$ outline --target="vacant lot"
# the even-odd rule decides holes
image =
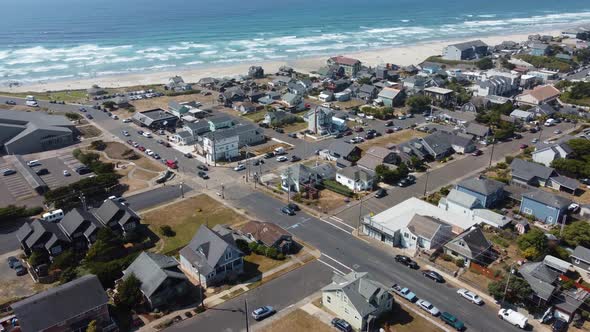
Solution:
[[[290,133],[297,132],[307,129],[308,124],[305,122],[297,122],[290,124],[283,127],[283,129],[286,133]]]
[[[419,138],[425,136],[429,134],[423,132],[410,129],[400,131],[390,134],[384,134],[383,136],[370,140],[366,141],[357,146],[365,151],[371,147],[376,146],[380,146],[384,147],[388,144],[399,144],[407,141],[413,138]]]
[[[439,328],[421,316],[411,311],[407,310],[398,304],[394,303],[394,307],[392,311],[379,319],[379,325],[387,332],[413,332],[417,331],[424,332],[442,332],[443,330]],[[437,317],[432,319],[438,319]]]
[[[162,237],[157,246],[159,252],[166,253],[173,252],[183,247],[188,244],[200,226],[205,224],[212,228],[214,226],[218,224],[234,224],[243,220],[243,217],[236,213],[231,209],[218,202],[206,195],[202,194],[146,213],[142,215],[142,223],[147,224],[152,231]],[[167,237],[162,234],[160,227],[166,225],[170,226],[176,235]]]
[[[66,91],[44,92],[35,92],[11,93],[3,92],[0,94],[4,95],[17,97],[24,98],[28,95],[34,95],[37,99],[42,100],[52,100],[70,102],[82,102],[86,101],[87,97],[87,90],[64,90]]]
[[[281,265],[287,261],[287,259],[283,260],[276,260],[260,255],[253,253],[249,255],[244,257],[244,261],[252,264],[252,266],[255,266],[258,271],[263,273]]]
[[[114,159],[125,160],[129,160],[139,167],[145,169],[149,171],[158,172],[165,170],[164,166],[158,162],[145,156],[142,152],[136,150],[131,147],[118,142],[106,142],[107,147],[104,151],[110,159]],[[137,156],[137,159],[133,159],[133,155]]]
[[[298,332],[303,331],[326,332],[331,332],[336,331],[329,326],[323,323],[323,322],[300,309],[298,309],[281,318],[276,320],[259,330],[261,332]]]
[[[244,115],[243,116],[243,117],[248,119],[253,122],[257,123],[263,120],[267,112],[263,110],[255,112],[254,112]]]
[[[155,98],[138,100],[129,102],[136,108],[137,111],[143,111],[158,108],[167,109],[169,101],[184,102],[197,101],[205,105],[208,104],[213,104],[217,98],[216,93],[208,96],[201,95],[196,93],[194,94],[175,96],[166,96]]]
[[[101,135],[102,133],[99,129],[92,125],[84,125],[77,127],[77,128],[82,136],[87,139],[97,137]]]

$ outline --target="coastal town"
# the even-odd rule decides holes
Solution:
[[[252,64],[245,73],[231,77],[202,77],[192,83],[177,72],[167,83],[125,87],[92,85],[65,91],[0,91],[1,162],[0,173],[0,257],[0,331],[285,331],[555,331],[590,331],[590,25],[567,28],[555,35],[532,34],[525,40],[507,40],[494,46],[477,39],[450,43],[437,54],[423,54],[422,62],[401,66],[393,58],[370,64],[346,55],[332,55],[319,67],[309,72],[285,65],[270,73],[263,65]]]

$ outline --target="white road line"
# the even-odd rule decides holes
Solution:
[[[352,235],[352,233],[351,232],[344,229],[328,221],[323,219],[318,219],[340,230],[344,232]]]
[[[335,216],[336,215],[332,215],[331,217],[330,215],[330,219],[331,219],[342,222],[344,220],[340,218]]]
[[[333,271],[338,273],[342,275],[345,275],[345,273],[344,273],[333,266],[325,262],[320,259],[318,259],[319,262],[327,266],[333,270]]]
[[[341,262],[326,254],[322,252],[322,256],[324,256],[335,262],[349,270],[354,271],[354,270]]]
[[[342,219],[334,216],[330,216],[330,220],[331,219],[349,228],[353,230],[355,230],[355,228],[345,223],[344,223]]]

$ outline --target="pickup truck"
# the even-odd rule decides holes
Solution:
[[[411,302],[414,302],[418,300],[417,296],[406,287],[403,287],[397,284],[394,284],[391,288],[393,292],[406,299]]]

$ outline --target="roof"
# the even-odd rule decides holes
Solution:
[[[578,180],[568,177],[561,175],[557,175],[559,176],[551,177],[551,181],[557,183],[561,186],[572,190],[576,190],[580,187],[580,183]]]
[[[590,263],[590,249],[587,248],[582,246],[577,246],[571,256],[588,263]]]
[[[492,245],[490,241],[488,241],[481,229],[477,227],[473,227],[466,231],[455,238],[445,245],[445,247],[466,257],[473,260],[480,256],[485,254],[489,249]]]
[[[540,101],[542,101],[550,99],[556,97],[560,95],[560,91],[558,89],[551,85],[546,85],[542,86],[536,87],[534,89],[524,93],[527,94],[527,93],[536,99]]]
[[[460,181],[457,186],[462,187],[471,191],[479,193],[487,196],[499,191],[503,190],[504,186],[504,183],[494,180],[485,178],[473,177]]]
[[[375,85],[364,84],[359,88],[359,92],[370,94],[374,93],[377,88],[377,87],[373,86]]]
[[[402,90],[386,87],[379,92],[378,97],[380,98],[391,99],[395,99],[397,96],[401,91]]]
[[[59,223],[63,230],[67,235],[71,237],[79,228],[85,221],[89,225],[85,227],[87,228],[91,224],[98,223],[95,217],[87,211],[79,208],[75,208],[64,215],[63,219]],[[78,231],[87,231],[85,229]]]
[[[462,51],[475,47],[485,47],[489,46],[482,41],[480,40],[472,40],[474,41],[470,41],[454,44],[449,45],[449,47],[455,47],[460,50]]]
[[[451,149],[451,145],[447,137],[451,135],[440,132],[435,133],[424,137],[420,140],[423,142],[431,149],[434,154],[438,155],[447,153]]]
[[[491,210],[485,209],[474,209],[473,214],[474,218],[482,219],[483,222],[487,224],[502,228],[512,221],[512,219],[502,214],[497,213]]]
[[[256,221],[250,221],[242,227],[241,231],[246,234],[251,234],[256,240],[261,242],[265,245],[269,247],[273,246],[276,242],[280,240],[284,237],[291,237],[290,233],[279,226],[273,223]]]
[[[535,190],[530,192],[522,194],[522,197],[542,203],[549,206],[561,209],[568,207],[571,203],[571,201],[564,197],[540,190]]]
[[[431,93],[444,95],[449,94],[453,92],[454,91],[449,89],[438,87],[428,87],[423,90],[426,92],[431,92]]]
[[[341,65],[345,65],[352,66],[357,64],[361,62],[360,61],[356,59],[346,57],[342,56],[334,56],[336,57],[332,57],[329,59],[336,63]]]
[[[32,222],[31,221],[30,226],[33,232],[26,238],[25,242],[28,248],[32,248],[37,242],[43,238],[48,238],[48,240],[43,244],[46,248],[50,248],[57,240],[69,241],[66,235],[58,225],[57,223],[45,222],[40,220],[36,220]]]
[[[345,157],[351,154],[357,147],[354,145],[347,143],[343,141],[336,141],[332,143],[331,143],[328,149],[331,153],[336,153],[340,155],[341,156]]]
[[[452,189],[446,197],[446,200],[462,206],[471,209],[475,207],[482,205],[477,198],[464,192],[454,189]]]
[[[554,173],[554,169],[547,167],[543,165],[523,160],[523,159],[516,158],[511,162],[510,167],[512,172],[512,176],[515,177],[526,180],[527,182],[531,180],[535,177],[542,179],[549,179],[552,174]]]
[[[474,136],[482,137],[487,136],[490,131],[490,128],[486,126],[476,123],[472,122],[467,125],[466,129],[466,133],[476,135]]]
[[[561,271],[563,274],[572,268],[572,264],[568,262],[551,255],[546,255],[543,260],[543,262],[546,266],[550,267],[555,270]]]
[[[383,164],[383,159],[372,155],[366,154],[357,161],[357,165],[361,166],[367,169],[375,171],[376,167]]]
[[[16,236],[20,243],[21,242],[25,241],[28,237],[33,231],[32,227],[31,227],[30,223],[26,222],[17,230],[16,235]]]
[[[521,109],[517,109],[513,111],[510,114],[511,117],[524,118],[529,118],[533,116],[533,113],[527,111],[519,110]]]
[[[416,214],[412,218],[408,224],[407,227],[413,234],[422,237],[426,239],[432,239],[436,234],[440,228],[446,226],[450,228],[450,225],[445,223],[440,220],[430,217]]]
[[[520,274],[529,284],[537,296],[545,300],[549,300],[556,288],[553,284],[557,279],[561,273],[551,269],[542,262],[530,262],[522,265],[519,269]]]
[[[369,278],[369,274],[365,272],[352,272],[343,276],[336,274],[335,273],[332,279],[332,283],[322,288],[322,292],[342,291],[347,297],[351,306],[353,306],[360,315],[364,317],[378,309],[378,303],[376,303],[375,299],[388,292],[388,288],[382,284]]]
[[[236,247],[235,242],[231,234],[225,236],[221,236],[211,229],[202,224],[196,234],[187,246],[180,251],[180,255],[184,257],[198,268],[200,273],[205,275],[215,270],[215,268],[223,257],[223,255],[228,248],[230,248],[242,255],[244,254]]]
[[[373,179],[373,175],[357,166],[350,166],[340,169],[337,173],[341,175],[356,182],[356,181],[360,181],[367,182],[372,180]]]
[[[131,221],[135,220],[139,220],[140,218],[134,211],[127,206],[113,200],[108,199],[103,202],[99,208],[93,211],[94,216],[105,225],[114,220],[122,226]]]
[[[155,253],[147,252],[143,251],[131,264],[128,268],[123,271],[125,278],[133,274],[141,283],[141,290],[146,297],[150,298],[168,278],[187,280],[187,278],[178,268],[179,262],[172,257]]]
[[[545,115],[551,115],[557,112],[556,111],[551,105],[544,103],[546,104],[539,105],[534,107],[533,110],[536,114],[537,113]]]
[[[108,303],[108,298],[100,283],[98,278],[94,275],[89,274],[67,283],[37,294],[11,305],[18,320],[22,331],[25,332],[37,332],[54,326],[60,323],[92,310]]]

